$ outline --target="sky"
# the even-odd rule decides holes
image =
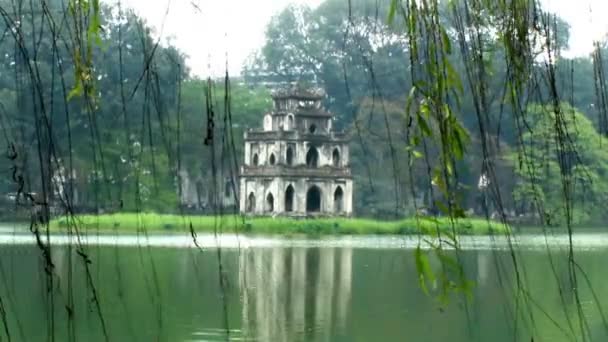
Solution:
[[[162,40],[169,40],[188,56],[187,61],[193,75],[202,77],[223,75],[227,67],[231,76],[239,76],[243,64],[251,54],[263,45],[265,28],[272,16],[278,13],[289,4],[304,4],[315,7],[323,0],[122,0],[123,6],[131,7],[151,25]],[[608,21],[603,18],[608,11],[608,0],[541,0],[545,8],[565,19],[571,25],[570,48],[565,55],[569,57],[587,55],[591,51],[593,40],[603,38],[608,31]],[[114,3],[118,0],[105,0],[109,3]]]

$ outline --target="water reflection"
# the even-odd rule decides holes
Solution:
[[[477,253],[477,283],[479,286],[483,286],[487,284],[487,281],[489,276],[491,259],[490,258],[490,253]]]
[[[465,304],[460,296],[451,296],[448,307],[440,308],[435,300],[421,292],[412,250],[317,247],[261,247],[221,251],[222,269],[225,273],[226,287],[220,288],[217,250],[212,249],[125,247],[94,246],[87,249],[91,261],[90,270],[112,341],[223,341],[227,340],[284,341],[392,341],[397,340],[432,341],[530,341],[532,334],[548,341],[572,341],[581,335],[570,333],[569,320],[577,324],[577,305],[568,278],[567,253],[553,253],[554,273],[546,253],[539,251],[521,251],[518,259],[524,269],[527,294],[532,299],[517,303],[515,299],[516,277],[509,266],[512,261],[509,252],[487,250],[463,251],[460,257],[468,279],[476,281],[471,300]],[[33,341],[48,340],[49,300],[44,274],[44,262],[35,246],[18,245],[0,247],[0,296],[4,302],[14,341]],[[104,341],[103,336],[91,297],[91,289],[80,257],[66,247],[57,247],[53,249],[54,276],[55,334],[57,342],[66,340],[68,326],[66,308],[71,271],[77,341]],[[577,251],[577,261],[586,272],[599,299],[608,298],[608,283],[604,281],[606,251]],[[602,318],[584,277],[580,280],[580,300],[594,342],[608,340]],[[530,323],[528,311],[531,307],[535,322]],[[515,325],[514,318],[518,309],[518,321]],[[0,330],[0,340],[5,340]]]
[[[318,248],[274,248],[272,249],[250,249],[241,252],[239,260],[239,272],[242,300],[243,329],[247,335],[262,341],[301,341],[306,340],[329,341],[334,334],[344,333],[347,325],[350,306],[352,283],[352,249]]]

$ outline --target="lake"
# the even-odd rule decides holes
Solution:
[[[577,234],[574,239],[576,261],[585,272],[586,278],[578,272],[579,296],[569,289],[568,236],[558,235],[548,238],[535,234],[519,236],[515,253],[525,289],[518,291],[512,256],[505,238],[464,237],[458,257],[464,266],[466,278],[474,282],[471,298],[453,293],[445,306],[433,294],[427,295],[420,288],[413,251],[419,240],[415,237],[333,237],[316,240],[301,238],[253,238],[231,235],[200,235],[195,244],[191,236],[90,236],[83,241],[89,261],[88,270],[67,236],[52,236],[53,282],[49,290],[42,254],[30,234],[14,233],[6,230],[0,234],[0,315],[4,311],[12,341],[46,341],[53,332],[55,340],[104,341],[104,331],[111,341],[430,341],[532,341],[565,341],[582,340],[579,334],[581,323],[597,342],[607,340],[606,326],[587,282],[591,283],[602,308],[608,305],[608,285],[605,262],[608,258],[608,234]],[[440,268],[437,258],[431,257],[430,264],[436,271]],[[578,307],[586,320],[579,321]]]

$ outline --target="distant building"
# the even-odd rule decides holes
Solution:
[[[322,108],[321,101],[325,95],[322,90],[306,90],[294,87],[285,90],[275,91],[272,96],[274,104],[272,112],[264,115],[262,131],[251,129],[244,134],[245,146],[244,164],[241,168],[240,179],[240,212],[251,215],[322,216],[350,216],[352,212],[352,200],[353,186],[349,163],[349,151],[348,138],[345,133],[332,131],[332,114]]]
[[[212,212],[217,209],[230,210],[236,208],[236,201],[232,185],[237,186],[237,181],[236,177],[219,177],[214,183],[211,171],[205,172],[201,172],[202,174],[195,178],[186,170],[179,171],[181,191],[179,192],[180,198],[180,203],[184,209],[192,210],[198,212]]]

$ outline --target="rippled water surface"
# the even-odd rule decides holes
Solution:
[[[89,236],[82,241],[90,262],[87,273],[82,256],[68,246],[69,237],[61,235],[52,235],[53,285],[47,289],[43,257],[31,234],[7,228],[0,230],[0,293],[12,341],[44,341],[53,331],[57,341],[65,341],[71,330],[78,341],[103,341],[104,336],[90,282],[94,285],[109,341],[395,341],[530,341],[533,333],[536,341],[570,341],[578,338],[577,297],[569,288],[570,276],[567,260],[568,235],[521,235],[511,240],[495,237],[466,237],[461,240],[463,250],[457,257],[464,265],[466,277],[476,284],[468,302],[461,295],[452,295],[447,306],[440,305],[435,297],[425,295],[419,286],[413,250],[420,240],[416,237],[331,237],[320,239],[199,235],[195,244],[191,236]],[[599,341],[608,340],[601,316],[588,285],[592,285],[601,304],[608,305],[608,285],[605,262],[608,258],[608,234],[583,233],[574,235],[575,258],[587,276],[579,275],[580,303],[589,333]],[[519,276],[526,285],[525,291],[517,291],[513,257],[522,267]],[[439,261],[430,257],[431,268],[440,271]],[[74,299],[72,321],[66,309]]]

